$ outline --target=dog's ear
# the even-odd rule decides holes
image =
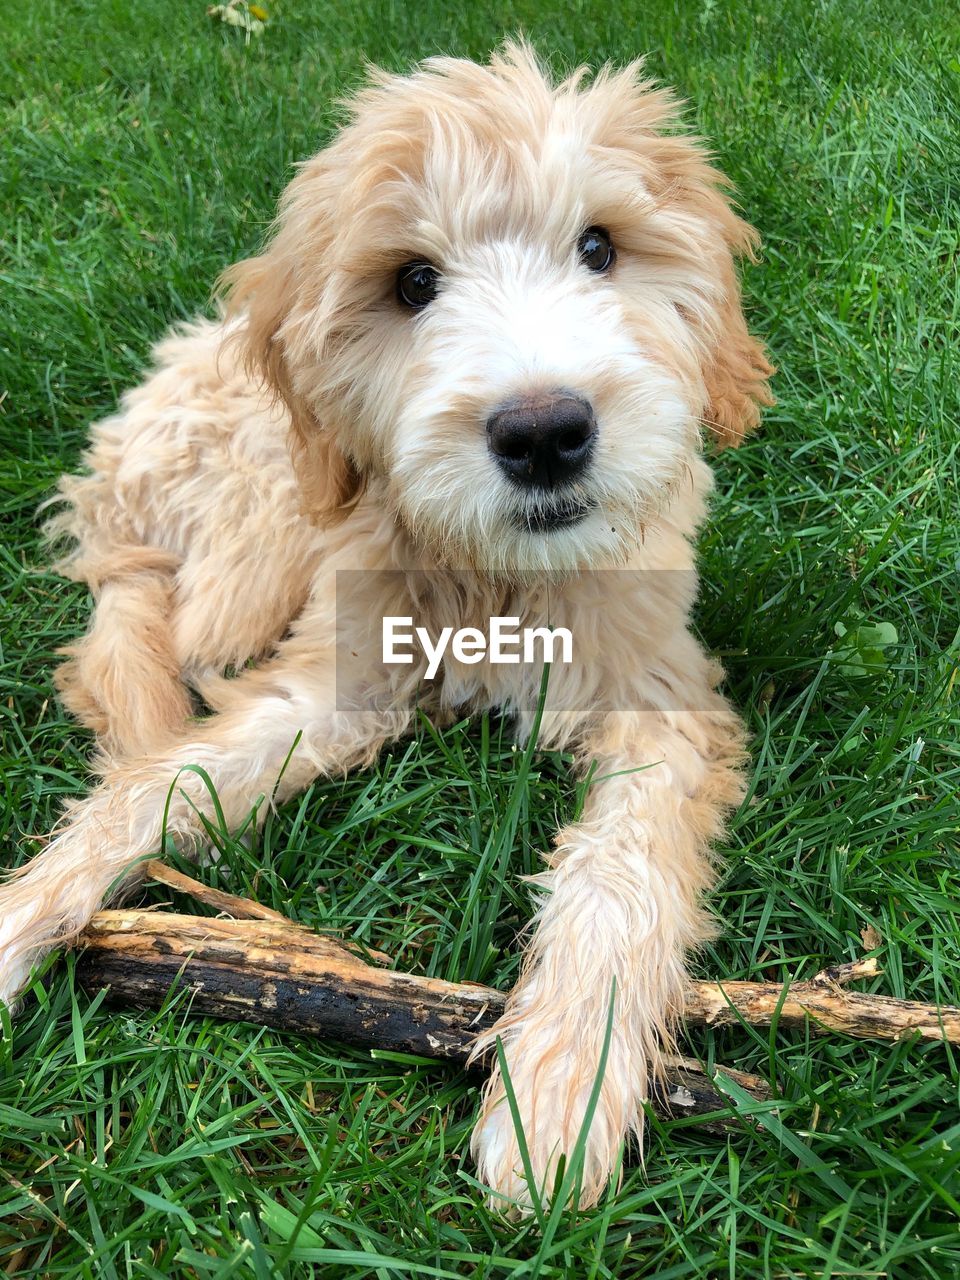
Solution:
[[[738,216],[729,197],[729,181],[709,163],[698,139],[680,136],[669,140],[667,145],[677,161],[673,179],[678,202],[693,219],[699,244],[697,259],[703,270],[704,303],[692,318],[701,348],[701,371],[706,397],[702,420],[720,448],[737,445],[759,423],[762,407],[775,403],[768,383],[775,371],[766,355],[764,345],[748,331],[737,268],[739,260],[755,261],[760,241],[757,232]]]
[[[707,353],[703,363],[703,378],[707,396],[707,406],[702,419],[720,447],[735,446],[758,425],[762,407],[775,403],[768,383],[775,369],[767,358],[763,344],[750,334],[743,310],[740,287],[736,272],[734,254],[753,253],[755,238],[751,230],[737,218],[739,225],[737,239],[720,268],[722,295],[717,311],[717,324],[707,338]]]
[[[306,217],[301,196],[311,177],[306,165],[285,194],[274,237],[260,255],[241,261],[224,272],[218,288],[228,297],[228,313],[237,323],[228,340],[239,349],[244,365],[287,407],[290,424],[289,444],[301,493],[303,513],[317,524],[335,524],[344,518],[356,504],[364,490],[364,477],[340,447],[333,424],[319,421],[308,388],[322,357],[323,287],[317,288],[315,274],[307,287],[302,273],[305,260],[322,275],[322,263],[329,245],[321,199],[315,200]]]
[[[675,256],[689,280],[692,264],[698,296],[680,310],[695,333],[700,354],[700,371],[706,395],[703,421],[721,446],[737,444],[758,423],[761,406],[774,403],[767,383],[774,371],[760,342],[750,335],[743,312],[736,260],[755,257],[758,235],[737,215],[729,196],[730,184],[711,163],[702,139],[685,131],[676,96],[644,76],[642,59],[618,71],[605,67],[583,93],[604,149],[627,156],[653,206],[666,216],[658,232],[662,240],[656,251],[663,261]],[[583,76],[578,72],[568,83],[575,90]]]

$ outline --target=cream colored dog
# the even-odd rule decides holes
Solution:
[[[411,614],[433,632],[501,614],[564,625],[577,642],[572,666],[553,665],[539,739],[597,770],[580,820],[562,830],[538,880],[535,930],[505,1016],[479,1049],[501,1036],[535,1177],[549,1195],[559,1155],[572,1151],[597,1072],[614,988],[610,1049],[586,1148],[581,1203],[597,1199],[671,1043],[684,985],[684,954],[710,931],[701,896],[712,880],[708,845],[741,793],[742,727],[716,688],[720,672],[687,630],[695,586],[693,541],[712,479],[700,452],[701,423],[726,445],[755,425],[772,369],[744,324],[734,260],[755,244],[696,139],[678,135],[672,97],[641,78],[639,65],[551,82],[527,47],[509,44],[486,65],[437,57],[407,78],[375,73],[334,142],[302,166],[284,195],[274,235],[262,254],[228,270],[230,309],[224,322],[199,322],[158,345],[156,370],[93,435],[87,475],[64,479],[54,531],[73,540],[63,571],[90,584],[97,606],[90,629],[58,675],[64,702],[99,735],[103,783],[68,815],[40,855],[0,886],[0,997],[12,1002],[39,954],[79,930],[133,863],[157,851],[163,822],[184,847],[198,846],[211,801],[192,764],[210,774],[228,823],[240,824],[261,796],[289,797],[318,776],[362,766],[409,728],[417,705],[444,718],[494,706],[509,710],[522,737],[533,727],[541,672],[533,666],[465,662],[448,653],[436,680],[423,681],[424,663],[384,666],[378,647],[383,617]],[[526,1207],[531,1198],[501,1077],[492,1072],[472,1143],[480,1176],[496,1192]],[[347,598],[336,599],[336,571],[363,569]],[[214,713],[196,720],[195,689]]]

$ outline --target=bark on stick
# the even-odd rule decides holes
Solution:
[[[506,996],[492,988],[412,975],[371,966],[338,943],[285,920],[208,918],[145,910],[105,910],[95,916],[79,940],[78,978],[89,991],[107,987],[112,1004],[157,1009],[177,987],[189,990],[191,1008],[199,1013],[327,1038],[365,1047],[464,1063],[476,1034],[493,1023],[503,1010]],[[725,1127],[734,1116],[721,1091],[723,1074],[730,1077],[760,1102],[769,1098],[769,1088],[760,1077],[722,1066],[709,1076],[697,1062],[677,1057],[669,1066],[666,1085],[652,1101],[660,1115],[694,1117],[711,1115],[707,1128]]]

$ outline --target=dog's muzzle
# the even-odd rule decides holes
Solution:
[[[503,473],[513,482],[527,489],[539,489],[546,492],[574,482],[586,471],[592,454],[597,427],[593,407],[584,399],[566,391],[519,397],[496,410],[486,422],[489,447]]]

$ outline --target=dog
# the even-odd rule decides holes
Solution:
[[[499,1066],[488,1076],[471,1145],[479,1176],[498,1200],[528,1211],[537,1193],[550,1197],[561,1156],[571,1154],[599,1084],[583,1155],[579,1203],[598,1200],[674,1044],[688,953],[710,934],[711,847],[743,793],[744,728],[718,689],[721,671],[688,630],[696,583],[694,542],[712,483],[701,440],[732,446],[757,424],[773,367],[745,324],[736,264],[758,246],[700,140],[682,131],[675,97],[643,76],[642,63],[552,78],[526,43],[508,42],[485,64],[437,56],[404,77],[375,70],[351,101],[345,127],[293,177],[264,251],[225,272],[220,318],[194,322],[157,345],[154,370],[93,433],[84,475],[63,478],[51,534],[68,542],[61,572],[90,586],[96,611],[56,677],[65,706],[98,736],[100,784],[70,809],[40,854],[0,885],[0,998],[12,1004],[39,955],[74,935],[168,832],[182,849],[198,851],[213,801],[193,765],[207,772],[228,823],[239,826],[264,794],[282,802],[317,778],[367,765],[425,709],[438,721],[495,707],[513,715],[519,737],[572,753],[581,776],[592,775],[581,816],[560,831],[533,886],[537,907],[520,977],[499,1023],[474,1046],[480,1056],[499,1039],[528,1153],[526,1167]],[[522,623],[563,624],[577,643],[572,664],[552,663],[542,700],[542,665],[484,660],[449,649],[429,682],[422,656],[387,666],[378,645],[383,618],[418,619],[430,633],[507,613]]]

